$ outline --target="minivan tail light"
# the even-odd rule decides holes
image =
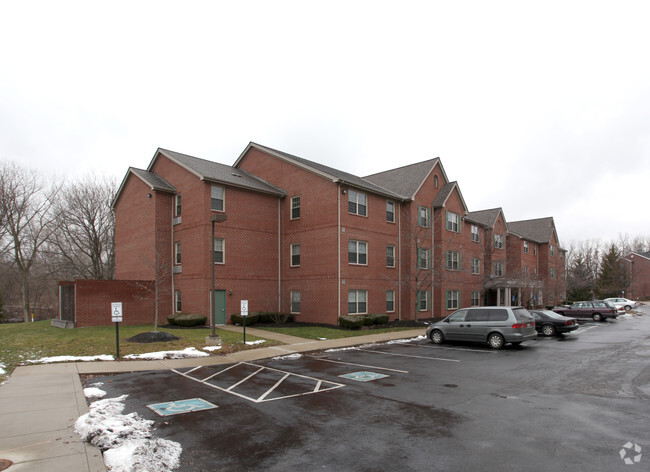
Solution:
[[[512,328],[515,329],[519,329],[529,327],[533,327],[535,326],[535,322],[533,321],[534,322],[524,323],[517,323],[512,325]]]

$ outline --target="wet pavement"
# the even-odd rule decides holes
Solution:
[[[164,370],[94,377],[88,382],[103,382],[109,397],[127,394],[125,413],[136,411],[143,417],[155,421],[155,436],[179,442],[183,448],[181,471],[287,471],[336,470],[371,471],[396,470],[573,470],[577,471],[648,470],[650,459],[650,429],[648,401],[650,397],[650,308],[642,307],[646,315],[632,319],[583,324],[578,331],[560,338],[544,338],[494,352],[483,345],[453,344],[434,345],[425,340],[404,343],[365,345],[355,349],[305,353],[301,358],[264,359],[209,366],[186,366]],[[147,405],[200,398],[216,408],[162,416]],[[638,464],[626,465],[621,458],[622,447],[630,441],[643,448],[644,456]]]

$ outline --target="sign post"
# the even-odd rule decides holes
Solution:
[[[123,322],[122,311],[122,302],[111,302],[111,311],[112,321],[115,322],[116,330],[116,358],[119,359],[119,322]]]
[[[241,300],[240,305],[240,312],[242,317],[243,325],[243,339],[244,345],[246,342],[246,320],[248,313],[248,300]]]

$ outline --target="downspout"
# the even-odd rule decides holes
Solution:
[[[402,318],[401,302],[402,284],[402,268],[401,247],[402,241],[401,234],[401,212],[402,210],[401,205],[401,201],[398,204],[399,209],[398,216],[398,258],[399,262],[398,271],[398,319],[401,320]]]
[[[337,279],[338,283],[337,288],[338,293],[337,324],[341,315],[341,248],[341,185],[338,181],[337,188],[337,272],[338,270]]]
[[[430,271],[431,269],[431,317],[434,317],[434,287],[435,279],[434,281],[435,272],[434,268],[435,256],[435,248],[434,244],[435,238],[434,233],[435,209],[432,204],[431,211],[431,266]]]
[[[281,200],[282,199],[278,198],[278,312],[282,312],[281,304],[282,282],[281,261],[282,263],[281,248],[282,244],[281,237]]]
[[[171,305],[172,303],[171,312],[172,314],[176,313],[175,308],[175,276],[173,267],[174,259],[174,219],[175,197],[175,193],[172,197],[171,214],[171,257],[172,264],[171,275]],[[155,264],[155,269],[158,273],[158,260]],[[158,274],[156,272],[156,279],[158,278]],[[159,303],[156,296],[156,303]]]

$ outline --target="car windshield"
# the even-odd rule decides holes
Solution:
[[[528,322],[534,319],[533,317],[526,309],[522,308],[514,308],[513,312],[517,321],[524,322]]]

